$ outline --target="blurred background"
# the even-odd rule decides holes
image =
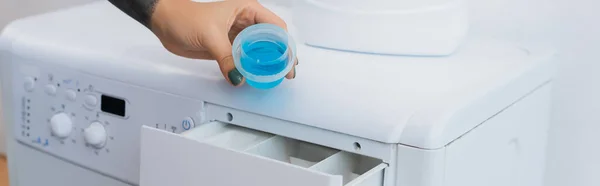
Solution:
[[[600,1],[590,0],[470,0],[472,26],[471,30],[472,34],[483,34],[519,42],[534,41],[545,42],[550,45],[558,46],[560,64],[555,89],[553,124],[548,152],[547,186],[600,186],[600,144],[600,134],[600,103],[600,90],[600,24],[600,11],[596,11],[600,5]],[[4,27],[10,21],[22,17],[94,1],[95,0],[0,0],[0,28]],[[5,153],[4,134],[3,125],[0,125],[0,153]],[[284,0],[266,0],[270,1],[286,1]]]

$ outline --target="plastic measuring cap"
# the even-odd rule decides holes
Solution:
[[[262,23],[253,25],[248,27],[238,34],[233,43],[232,48],[234,63],[237,70],[246,78],[246,82],[251,86],[260,89],[268,89],[278,86],[284,79],[286,74],[291,70],[295,63],[296,55],[296,47],[293,38],[282,28],[277,25]]]

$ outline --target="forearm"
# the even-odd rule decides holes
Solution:
[[[125,13],[135,20],[142,24],[148,28],[151,28],[151,21],[156,5],[159,0],[107,0],[111,3]]]

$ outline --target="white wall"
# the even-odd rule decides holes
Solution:
[[[548,179],[548,186],[600,186],[600,12],[596,9],[600,8],[600,1],[594,0],[562,0],[557,3],[564,11],[560,12],[559,16],[562,26],[558,33],[561,39],[559,43],[563,50],[560,57],[562,63],[559,74],[558,88],[556,89],[555,110],[554,118],[555,124],[553,131],[554,136],[551,140]]]
[[[0,0],[0,30],[8,23],[12,20],[25,16],[41,13],[54,10],[65,7],[71,6],[88,2],[95,1],[93,0]],[[4,154],[6,146],[5,145],[4,125],[2,122],[2,118],[0,118],[0,154]],[[0,100],[0,105],[1,105],[2,100]],[[2,111],[0,106],[0,112]],[[0,98],[2,97],[0,94]]]
[[[519,41],[545,41],[558,47],[559,51],[558,55],[559,65],[555,90],[553,125],[548,149],[547,186],[600,186],[600,10],[600,1],[592,0],[471,0],[471,6],[481,8],[472,12],[481,17],[474,18],[474,22],[479,24],[473,29],[477,32],[492,33],[496,36]]]
[[[557,45],[559,50],[558,57],[559,65],[555,90],[553,124],[548,151],[548,158],[546,186],[600,186],[600,10],[600,1],[592,0],[471,0],[471,6],[477,9],[472,12],[481,17],[474,18],[476,25],[474,31],[479,32],[492,33],[496,36],[519,41],[542,41]]]
[[[55,10],[61,8],[84,3],[94,1],[92,0],[0,0],[0,25],[4,26],[3,25],[7,22],[13,19],[29,15]]]

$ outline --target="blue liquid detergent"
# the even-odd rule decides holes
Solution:
[[[241,62],[242,68],[249,73],[261,76],[269,76],[277,74],[285,70],[288,60],[287,56],[284,56],[286,48],[285,44],[280,42],[264,41],[253,41],[242,44],[242,49],[246,55],[241,55]],[[247,79],[246,82],[253,87],[261,89],[267,89],[275,87],[282,82],[284,78],[281,78],[272,82],[265,83],[252,81]]]
[[[296,53],[295,44],[293,40],[283,28],[270,24],[256,24],[245,29],[239,34],[234,41],[232,48],[233,56],[235,65],[238,70],[246,79],[246,83],[255,88],[262,89],[269,89],[277,86],[285,79],[285,75],[291,70],[295,60]]]

